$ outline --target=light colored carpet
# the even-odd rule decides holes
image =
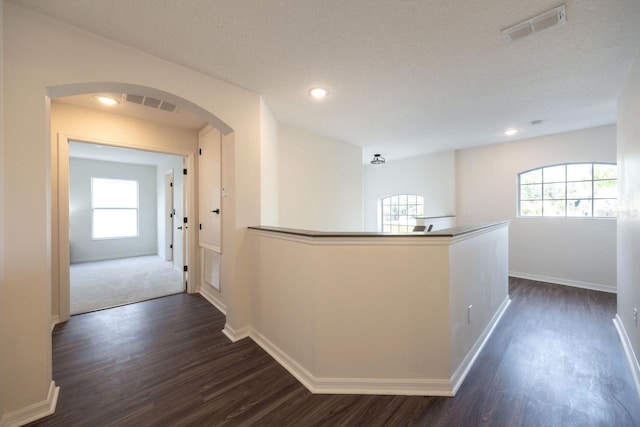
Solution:
[[[182,273],[176,270],[171,262],[167,262],[156,255],[72,264],[70,270],[71,314],[78,314],[96,310],[150,299],[173,294],[183,292]]]

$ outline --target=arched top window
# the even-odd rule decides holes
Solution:
[[[381,199],[381,210],[382,214],[381,221],[381,231],[386,232],[411,232],[416,224],[415,217],[424,215],[424,197],[410,194],[402,194],[389,196]]]
[[[605,163],[572,163],[568,164],[552,165],[518,173],[518,216],[523,217],[615,217],[617,213],[617,164]]]

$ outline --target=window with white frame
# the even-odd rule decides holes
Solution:
[[[424,215],[424,199],[422,196],[407,194],[395,195],[386,197],[381,200],[381,231],[386,232],[411,232],[416,224],[415,217]]]
[[[615,217],[617,213],[617,164],[605,163],[571,163],[544,167],[519,173],[518,178],[519,197],[518,204],[518,215],[522,217]]]
[[[132,180],[97,178],[92,176],[91,181],[92,221],[92,239],[101,239],[138,237],[138,181]]]

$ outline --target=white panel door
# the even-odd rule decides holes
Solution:
[[[198,161],[199,225],[199,242],[201,265],[201,284],[206,284],[220,291],[219,275],[220,257],[222,252],[221,237],[221,218],[223,214],[221,210],[221,134],[216,128],[208,127],[199,134],[199,145],[200,153]]]
[[[173,261],[174,226],[174,194],[173,187],[174,183],[174,172],[172,168],[165,175],[165,204],[164,208],[165,226],[165,238],[164,257],[166,261]]]

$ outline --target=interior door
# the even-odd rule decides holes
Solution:
[[[199,246],[201,261],[201,286],[209,286],[220,292],[220,282],[219,278],[220,258],[222,253],[221,220],[223,213],[221,209],[221,134],[216,128],[209,126],[200,132],[199,139],[200,154],[198,160],[199,226]]]
[[[165,175],[165,208],[164,206],[165,214],[165,249],[164,247],[166,261],[173,261],[174,228],[173,219],[175,213],[174,206],[174,193],[173,189],[174,183],[174,172],[172,168]]]

